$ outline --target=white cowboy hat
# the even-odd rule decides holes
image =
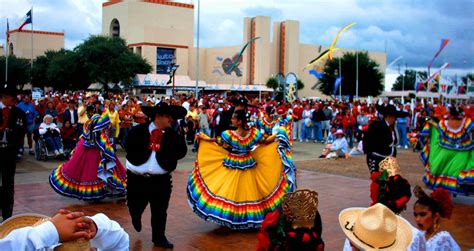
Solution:
[[[344,135],[344,131],[342,129],[338,129],[335,133],[334,135]]]
[[[347,208],[340,212],[339,217],[339,222],[342,229],[347,238],[355,245],[365,250],[406,250],[411,242],[413,236],[412,233],[411,226],[406,220],[401,217],[396,215],[388,208],[382,204],[378,203],[368,208]]]

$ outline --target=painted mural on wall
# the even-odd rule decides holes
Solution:
[[[218,63],[218,66],[214,67],[214,69],[212,73],[221,76],[228,75],[232,75],[233,72],[238,77],[242,77],[242,71],[240,67],[241,62],[242,64],[243,54],[246,49],[251,43],[260,38],[261,37],[255,37],[248,41],[242,48],[239,53],[237,53],[231,57],[229,57],[225,58],[221,56],[217,56],[216,59]]]

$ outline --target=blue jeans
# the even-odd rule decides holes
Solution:
[[[323,141],[322,132],[322,123],[320,122],[313,122],[313,139],[320,142]]]
[[[210,128],[201,128],[200,131],[206,135],[210,137],[211,137],[211,132]]]
[[[407,131],[407,124],[397,124],[397,128],[399,135],[400,139],[399,140],[399,145],[404,146],[408,146]]]
[[[124,145],[128,136],[129,131],[130,133],[131,128],[123,128],[119,129],[122,131],[120,132],[121,138],[121,144]]]
[[[346,132],[347,136],[346,134],[346,140],[347,138],[349,148],[352,149],[354,146],[354,141],[353,139],[354,133],[352,129],[352,127],[348,127]]]
[[[62,146],[60,138],[57,136],[45,136],[44,139],[48,148],[52,149],[54,151],[62,149]]]
[[[302,127],[301,128],[301,136],[300,140],[310,140],[311,138],[311,136],[312,126],[308,127],[303,123]]]

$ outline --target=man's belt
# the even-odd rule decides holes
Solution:
[[[129,169],[127,169],[130,173],[134,174],[134,175],[143,177],[148,178],[155,176],[159,176],[167,174],[168,173],[163,174],[159,174],[147,173],[149,172],[143,173],[135,172]]]

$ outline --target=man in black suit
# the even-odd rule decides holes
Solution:
[[[395,126],[396,118],[399,117],[404,117],[408,116],[408,113],[403,111],[398,111],[395,106],[390,104],[388,105],[377,105],[376,107],[378,112],[383,115],[383,119],[374,121],[370,124],[366,133],[364,133],[363,144],[363,149],[367,156],[367,162],[370,173],[377,172],[379,171],[379,163],[388,156],[396,157],[397,151],[396,147],[398,143],[398,134]]]
[[[16,154],[20,147],[22,147],[23,139],[26,132],[26,115],[22,110],[16,107],[17,98],[16,97],[17,91],[15,87],[3,86],[0,89],[0,95],[1,99],[0,106],[0,158],[1,162],[0,169],[1,182],[0,193],[0,204],[3,220],[5,220],[12,216],[14,200],[14,177],[16,169]]]
[[[136,231],[141,232],[141,216],[148,203],[150,203],[151,212],[152,240],[157,247],[169,248],[173,248],[173,244],[168,241],[165,235],[167,212],[172,186],[171,172],[175,170],[177,165],[177,161],[185,156],[187,151],[187,146],[183,137],[179,135],[171,128],[171,124],[178,119],[182,119],[187,113],[186,109],[180,106],[171,106],[163,102],[161,102],[154,107],[142,107],[142,111],[150,118],[151,122],[145,123],[132,128],[125,142],[127,175],[127,196],[129,212],[131,216],[133,225]]]

